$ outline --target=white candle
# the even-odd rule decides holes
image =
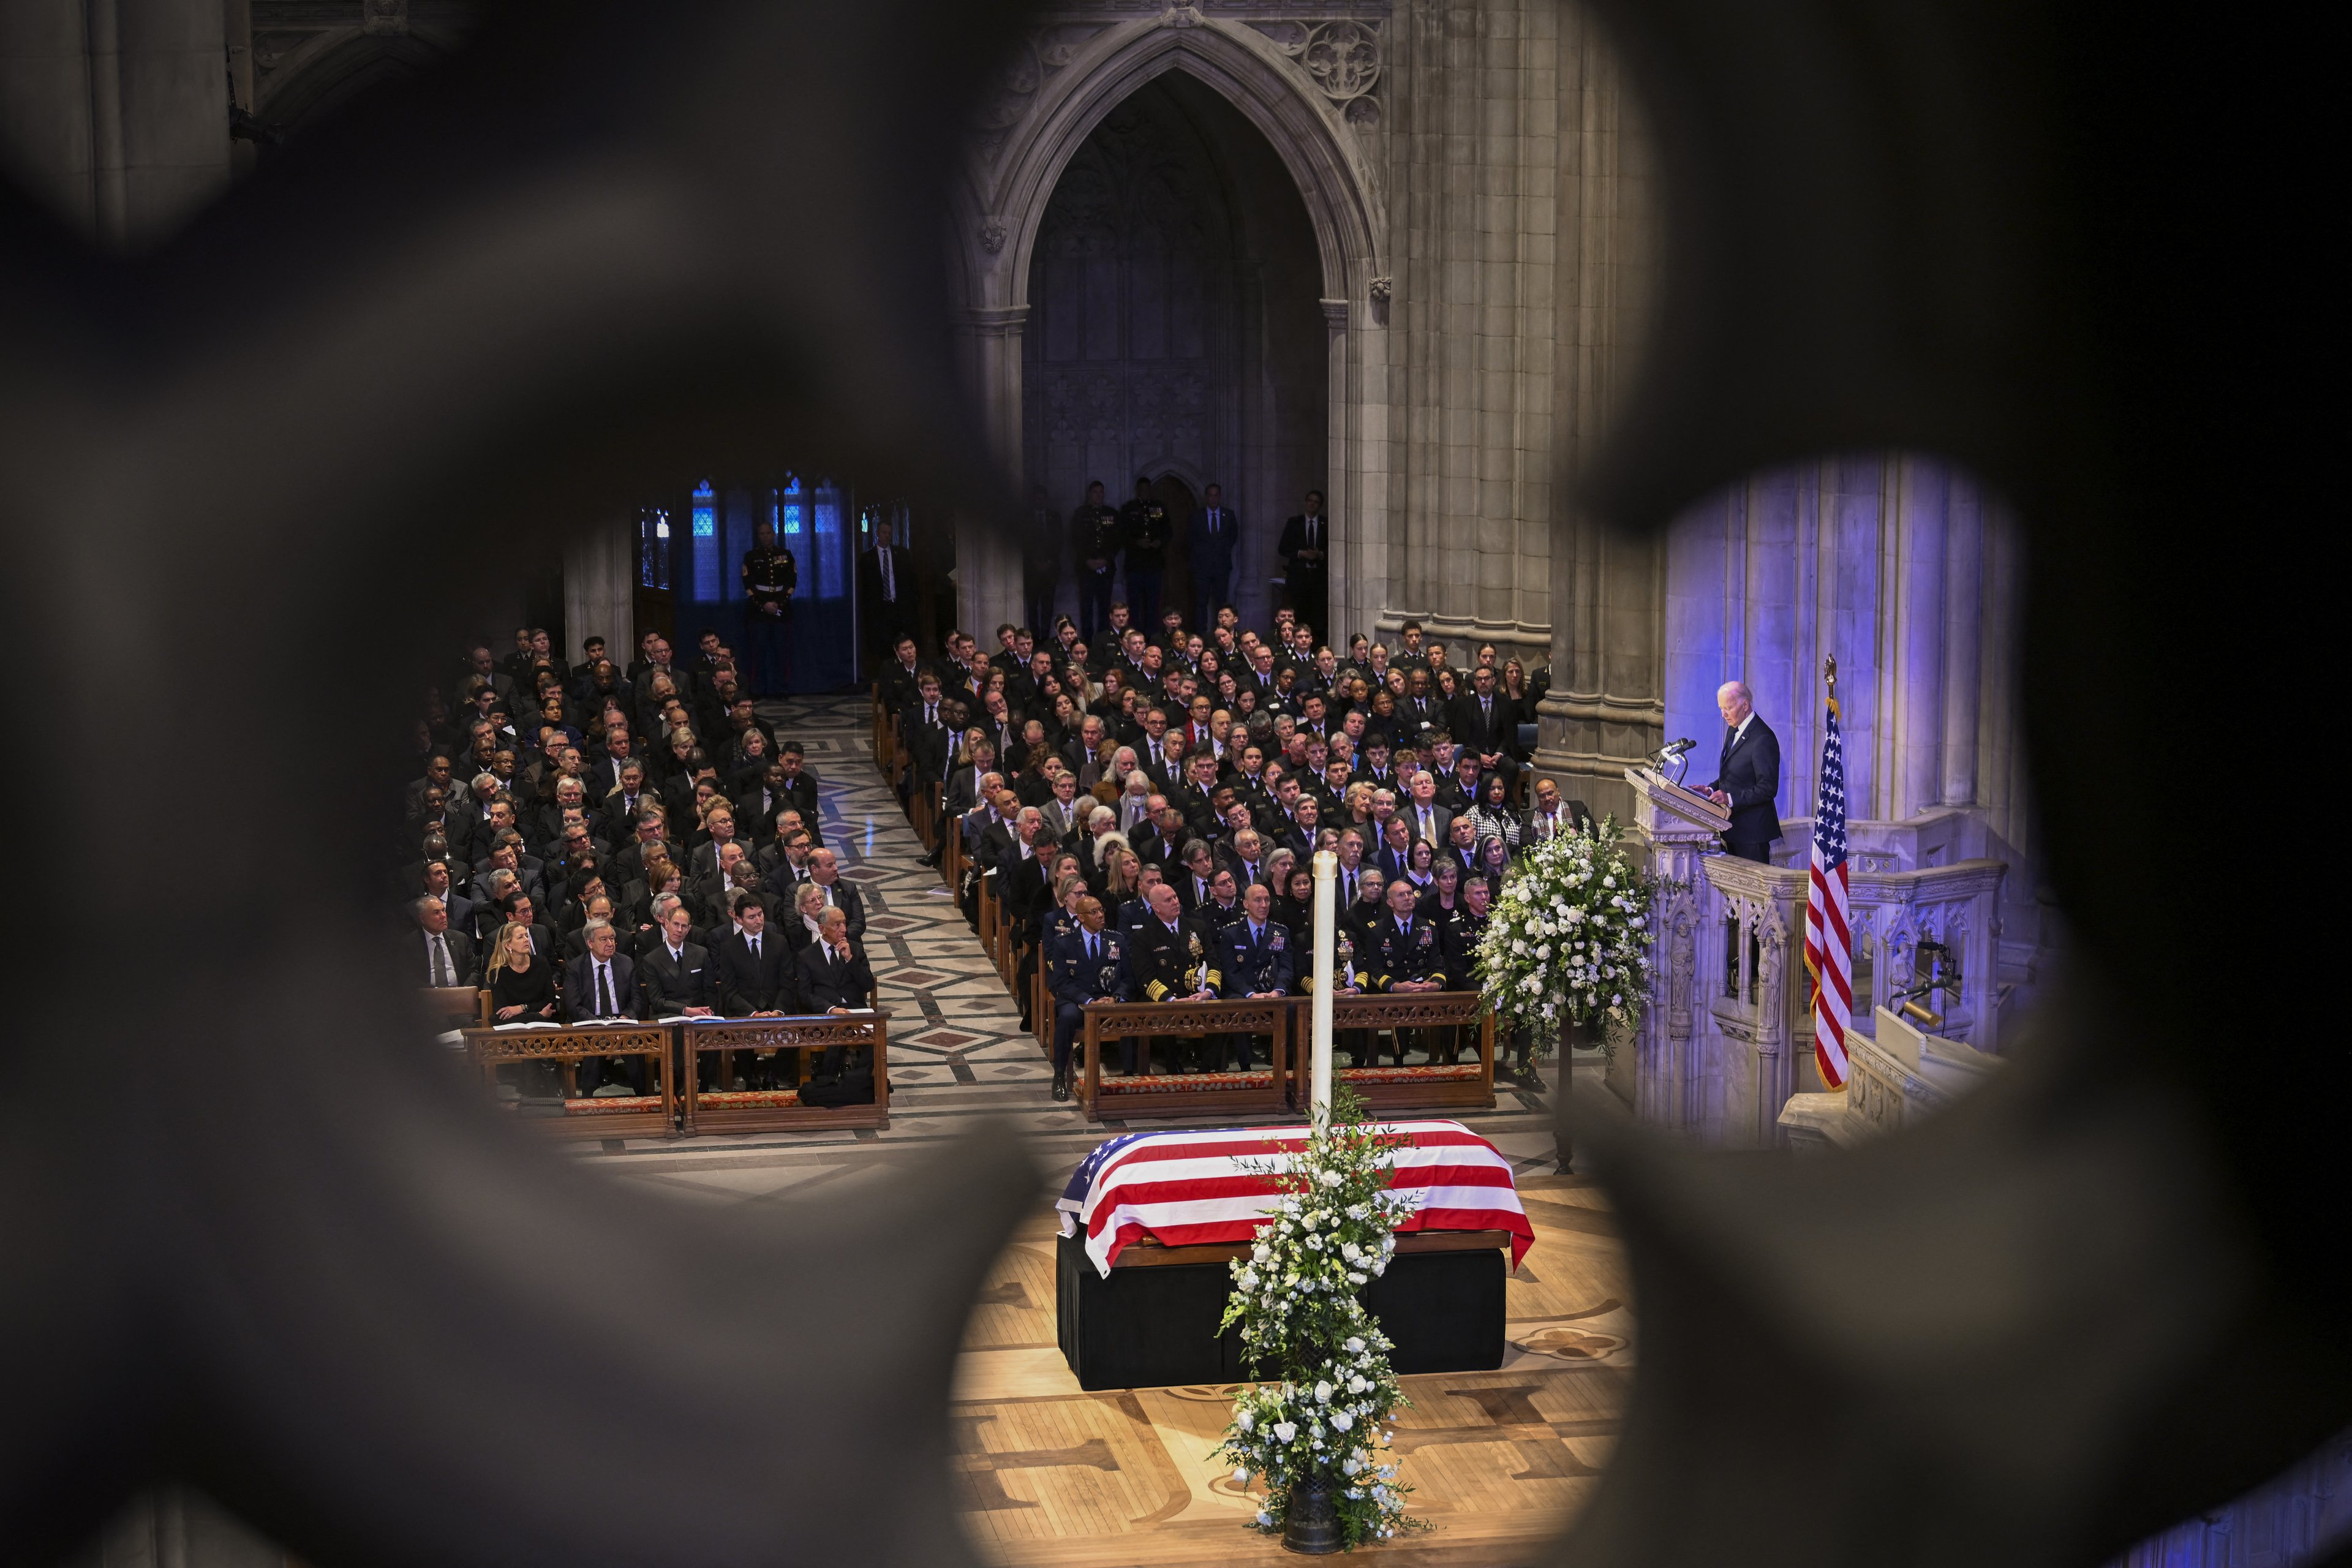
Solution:
[[[1328,1125],[1332,1089],[1334,958],[1336,931],[1337,855],[1325,849],[1313,856],[1314,898],[1314,980],[1310,1057],[1310,1117],[1315,1127]]]

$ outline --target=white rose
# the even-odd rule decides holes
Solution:
[[[1342,1410],[1331,1416],[1331,1423],[1334,1427],[1342,1432],[1349,1430],[1353,1426],[1353,1417],[1346,1411]]]
[[[1263,1529],[1271,1529],[1274,1521],[1270,1513],[1265,1510],[1260,1510],[1256,1516],[1256,1524]]]
[[[1514,956],[1525,956],[1528,951],[1525,941],[1515,941],[1512,945],[1512,952]]]
[[[1344,1342],[1344,1347],[1349,1353],[1360,1354],[1365,1350],[1365,1341],[1360,1336],[1350,1338]]]
[[[1237,1412],[1236,1424],[1241,1432],[1247,1433],[1253,1430],[1255,1420],[1254,1414],[1245,1408]]]
[[[1297,1434],[1297,1426],[1293,1422],[1283,1421],[1276,1424],[1273,1429],[1275,1435],[1280,1442],[1286,1444],[1293,1440]]]

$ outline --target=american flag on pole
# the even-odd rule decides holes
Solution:
[[[1812,834],[1809,886],[1805,960],[1813,980],[1814,1043],[1819,1074],[1827,1088],[1843,1088],[1849,1069],[1844,1042],[1852,1011],[1852,942],[1849,921],[1847,819],[1838,705],[1834,696],[1829,700],[1821,772],[1819,800]]]

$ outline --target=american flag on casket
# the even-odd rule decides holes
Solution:
[[[1056,1205],[1064,1237],[1085,1231],[1087,1255],[1105,1277],[1127,1245],[1147,1237],[1168,1247],[1249,1241],[1283,1195],[1276,1179],[1309,1136],[1307,1127],[1175,1131],[1126,1133],[1100,1144],[1079,1164]],[[1454,1121],[1382,1123],[1380,1131],[1405,1141],[1381,1156],[1395,1172],[1392,1186],[1415,1196],[1414,1210],[1399,1227],[1400,1235],[1421,1231],[1507,1231],[1514,1269],[1535,1239],[1507,1160],[1491,1143]]]

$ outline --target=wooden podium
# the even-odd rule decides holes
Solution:
[[[1696,791],[1674,783],[1652,766],[1627,767],[1622,774],[1634,790],[1633,825],[1654,849],[1652,872],[1669,880],[1688,882],[1695,874],[1697,858],[1721,848],[1719,836],[1729,826],[1730,812]]]

